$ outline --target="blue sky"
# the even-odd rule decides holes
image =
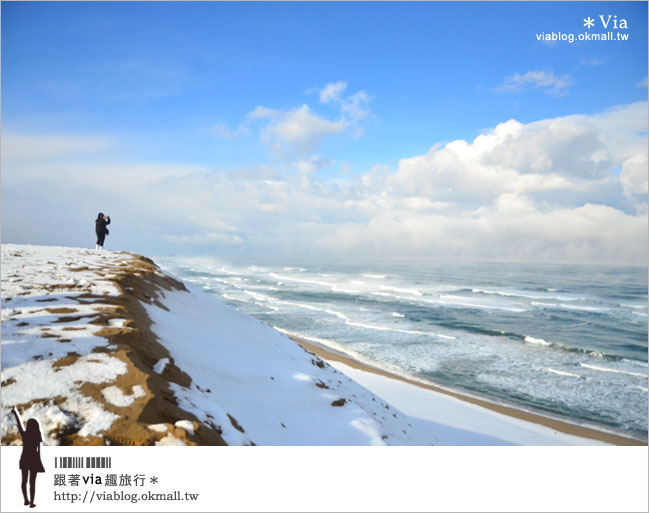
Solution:
[[[540,254],[495,217],[505,201],[551,223],[552,216],[575,214],[574,230],[601,214],[600,223],[629,222],[627,237],[641,239],[641,245],[633,244],[622,261],[633,262],[646,259],[646,233],[634,232],[646,225],[646,179],[642,179],[646,145],[647,9],[647,2],[359,3],[11,2],[2,4],[3,235],[6,241],[46,243],[85,244],[87,223],[62,212],[64,204],[76,200],[79,212],[106,210],[129,215],[129,224],[115,229],[115,244],[137,251],[268,254],[282,246],[288,252],[340,255],[359,252],[351,240],[376,226],[377,237],[363,241],[364,247],[388,253],[406,244],[413,256],[445,255],[450,258],[529,259]],[[490,162],[480,177],[495,175],[488,198],[468,191],[460,164],[454,167],[453,195],[434,187],[423,194],[413,190],[412,183],[446,183],[449,173],[440,162],[451,153],[473,169]],[[628,41],[541,42],[537,33],[602,33],[600,14],[626,20]],[[594,246],[586,239],[571,252],[556,254],[554,248],[566,247],[558,233],[547,235],[545,260],[592,259],[603,251],[615,261],[621,239],[602,240]],[[426,220],[447,226],[436,238],[458,228],[462,236],[442,253],[438,242],[419,240],[415,226],[426,226]],[[471,220],[484,214],[491,207],[481,245],[519,249],[484,252],[469,242],[476,237]],[[560,160],[581,143],[595,172]],[[532,167],[514,158],[524,141],[539,143]],[[510,119],[522,125],[502,141],[494,133]],[[475,138],[482,134],[493,136],[484,154],[476,155]],[[164,203],[180,203],[162,212],[143,207],[147,202]],[[452,141],[468,141],[469,151],[458,155]],[[297,224],[287,205],[305,209]],[[605,206],[595,216],[583,212],[585,205]],[[639,120],[635,125],[615,124],[620,115]],[[555,145],[574,137],[573,145],[559,151]],[[67,226],[64,236],[51,234],[55,226]],[[420,166],[408,182],[408,164]],[[596,20],[593,29],[583,27],[587,16]],[[493,155],[502,154],[501,163],[494,168]],[[389,203],[377,208],[381,196]],[[299,237],[300,247],[288,243]]]

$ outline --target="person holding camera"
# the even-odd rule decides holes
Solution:
[[[105,238],[109,233],[107,226],[111,221],[110,216],[106,216],[100,212],[95,222],[97,239],[96,246],[96,250],[102,250]]]

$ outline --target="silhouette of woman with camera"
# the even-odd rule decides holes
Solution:
[[[110,216],[107,216],[100,212],[97,217],[95,223],[97,239],[96,248],[98,250],[102,250],[103,248],[105,237],[110,233],[107,227],[111,222]]]
[[[40,446],[42,441],[42,437],[39,424],[37,420],[32,418],[27,421],[26,430],[23,426],[18,412],[15,407],[11,410],[15,417],[23,444],[23,448],[19,466],[22,472],[22,477],[21,488],[24,499],[24,504],[28,505],[32,508],[35,507],[34,501],[36,486],[35,484],[37,473],[45,471],[40,456]],[[30,487],[30,500],[28,500],[27,493],[27,481],[29,477]]]

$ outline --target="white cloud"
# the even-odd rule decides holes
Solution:
[[[636,85],[636,87],[643,88],[647,88],[648,86],[648,78],[646,75],[644,78],[639,81]]]
[[[231,129],[224,123],[216,123],[211,127],[210,132],[216,137],[227,139],[233,139],[242,135],[249,135],[252,131],[254,124],[263,121],[267,121],[276,119],[282,115],[280,111],[262,106],[258,106],[246,115],[246,119],[239,124],[236,129]]]
[[[264,121],[268,122],[271,120],[276,119],[282,115],[280,111],[262,106],[258,106],[246,115],[246,119],[239,123],[236,129],[231,129],[224,123],[216,123],[211,127],[210,132],[213,136],[226,139],[233,139],[240,136],[251,134],[255,123]]]
[[[340,95],[347,87],[347,82],[342,81],[328,83],[320,92],[320,103],[329,103],[333,101],[341,101]]]
[[[3,168],[3,231],[4,239],[38,243],[93,244],[91,221],[99,209],[110,212],[115,222],[108,242],[119,248],[154,254],[191,250],[278,255],[365,256],[542,261],[647,263],[647,102],[640,102],[589,115],[568,116],[523,124],[514,120],[505,121],[471,141],[459,140],[434,145],[428,153],[401,159],[396,170],[379,164],[364,173],[324,176],[317,171],[335,165],[333,161],[307,154],[292,164],[262,165],[243,169],[211,170],[185,166],[109,162],[103,154],[66,165],[66,174],[57,173],[57,161],[11,162]],[[317,144],[320,138],[339,133],[344,127],[320,117],[306,107],[273,114],[271,142],[307,148]]]
[[[211,132],[215,137],[219,137],[227,139],[232,139],[242,135],[246,135],[250,133],[250,128],[249,124],[245,123],[241,123],[237,128],[233,130],[228,128],[224,123],[216,123],[211,127]]]
[[[411,196],[400,199],[397,204],[396,208],[403,211],[422,212],[441,211],[447,209],[451,204],[447,202],[433,201],[429,198],[422,196]]]
[[[378,254],[385,256],[418,257],[424,256],[435,259],[483,259],[487,260],[589,263],[632,263],[642,265],[646,262],[646,238],[647,224],[646,215],[630,215],[608,206],[587,204],[581,207],[555,210],[545,213],[536,212],[523,203],[513,208],[500,209],[489,207],[471,213],[450,215],[444,213],[415,215],[411,212],[405,215],[397,211],[383,211],[373,216],[365,223],[342,223],[328,226],[315,242],[319,252],[371,257]]]
[[[513,215],[534,214],[538,212],[534,206],[532,201],[526,196],[510,192],[506,192],[497,197],[494,202],[494,207],[496,212],[508,215]]]
[[[317,171],[333,166],[334,162],[332,160],[320,157],[311,157],[311,158],[298,161],[294,164],[297,170],[301,173],[310,175]]]
[[[394,188],[410,192],[424,192],[439,199],[467,202],[486,201],[503,193],[526,194],[551,201],[568,197],[581,197],[614,180],[613,172],[629,158],[646,155],[647,103],[639,103],[609,110],[593,116],[570,116],[534,122],[524,125],[513,120],[500,124],[491,131],[478,137],[471,143],[461,140],[449,143],[442,147],[436,145],[425,155],[402,159],[399,168],[389,181]]]
[[[254,120],[265,119],[274,117],[279,114],[277,110],[268,108],[263,106],[257,106],[254,110],[247,114],[247,117]]]
[[[319,92],[320,103],[332,105],[338,112],[338,119],[331,119],[314,111],[306,104],[286,110],[275,109],[260,105],[256,106],[236,128],[232,129],[222,123],[215,123],[210,130],[213,136],[228,139],[232,139],[241,135],[248,135],[258,128],[261,142],[271,150],[275,157],[285,160],[302,160],[315,152],[326,137],[335,136],[347,131],[354,137],[359,137],[363,132],[361,121],[371,114],[369,108],[370,96],[363,90],[347,96],[342,95],[347,88],[347,82],[339,81],[326,84]]]
[[[649,192],[648,185],[648,177],[649,171],[647,155],[638,154],[625,160],[622,166],[621,181],[626,193],[632,195],[639,194],[646,196]]]
[[[347,83],[342,81],[328,83],[320,92],[320,102],[325,104],[332,103],[337,105],[343,115],[350,121],[358,121],[368,116],[370,113],[369,107],[370,97],[366,91],[362,90],[343,98],[342,93],[347,89]]]
[[[519,93],[527,89],[538,89],[550,94],[561,95],[566,93],[568,88],[573,84],[571,77],[567,74],[560,77],[556,76],[552,71],[533,70],[523,74],[516,73],[505,78],[503,83],[494,89],[498,91]]]
[[[293,109],[284,114],[265,127],[262,133],[262,141],[269,145],[275,154],[279,156],[305,155],[314,151],[325,137],[343,132],[348,124],[343,118],[337,121],[330,121],[313,113],[307,105],[303,103],[301,107]]]

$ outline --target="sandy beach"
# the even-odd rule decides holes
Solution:
[[[582,426],[504,405],[499,404],[457,392],[385,371],[359,361],[338,351],[326,347],[314,341],[308,341],[294,337],[290,337],[295,342],[327,361],[340,363],[363,372],[381,376],[440,394],[443,394],[497,413],[525,421],[541,425],[562,433],[579,437],[595,440],[609,444],[621,446],[646,446],[648,442]]]

